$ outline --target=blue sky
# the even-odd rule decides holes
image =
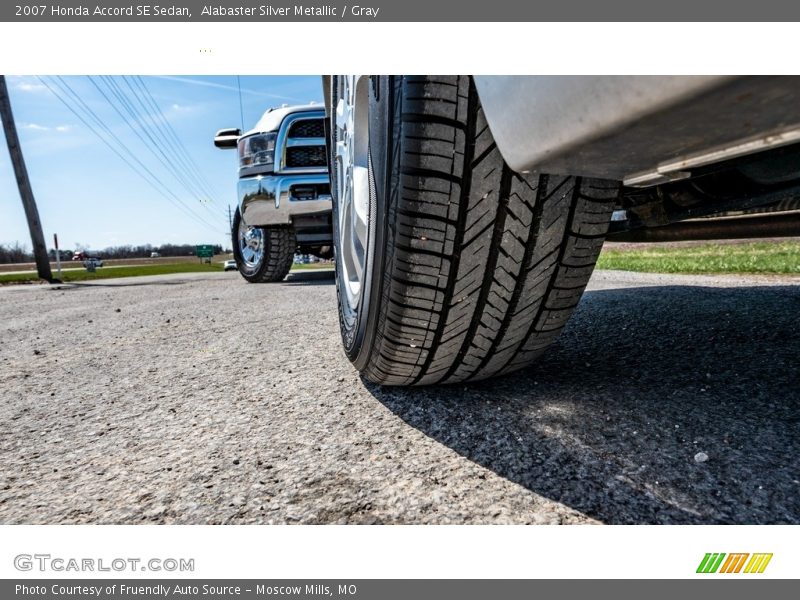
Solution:
[[[48,246],[52,246],[53,233],[58,233],[61,249],[73,249],[78,246],[99,250],[109,246],[132,244],[193,243],[222,243],[229,247],[227,205],[235,209],[236,171],[235,151],[223,151],[213,147],[213,136],[220,127],[242,127],[237,76],[191,76],[126,78],[7,76],[12,107]],[[322,101],[320,78],[307,76],[241,76],[244,129],[250,129],[268,107]],[[150,117],[160,124],[158,112],[149,103],[143,88],[147,90],[208,184],[193,192],[162,164],[164,157],[148,148],[153,147],[141,125],[134,120],[114,94],[123,94],[133,112],[154,130]],[[3,136],[0,145],[0,245],[20,241],[30,248],[30,237]],[[99,131],[104,130],[83,111],[82,100],[111,132],[106,138],[141,172],[149,170],[164,183],[166,197],[157,191],[107,146],[47,88],[51,86]],[[164,153],[183,174],[190,169],[164,144]],[[128,147],[142,164],[129,157],[119,146]],[[137,103],[139,99],[149,108],[147,112]],[[100,90],[115,102],[113,106]]]

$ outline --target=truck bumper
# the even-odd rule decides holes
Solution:
[[[328,175],[301,175],[270,175],[241,179],[238,184],[238,195],[241,214],[243,219],[248,225],[262,227],[266,226],[291,224],[294,217],[304,215],[318,215],[328,213],[333,209]]]

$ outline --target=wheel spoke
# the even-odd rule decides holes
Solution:
[[[350,115],[350,107],[347,100],[345,98],[341,98],[337,104],[336,119],[336,124],[339,129],[347,131],[347,125]]]
[[[354,282],[359,282],[363,273],[363,249],[356,235],[351,235],[350,238],[351,251],[352,255],[357,260],[352,261],[353,270],[353,274],[355,277]]]
[[[338,218],[337,259],[341,266],[344,288],[348,306],[354,310],[359,304],[365,268],[366,252],[369,242],[369,200],[368,127],[368,79],[357,76],[343,76],[338,79],[339,85],[334,122],[335,130],[335,168]]]
[[[369,192],[369,174],[368,169],[364,166],[358,166],[353,168],[352,184],[355,192],[353,201],[355,212],[358,217],[362,222],[366,223],[368,218]]]
[[[343,140],[336,143],[336,157],[341,160],[344,165],[349,164],[350,160],[349,153],[349,144]]]

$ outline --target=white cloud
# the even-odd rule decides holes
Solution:
[[[23,91],[33,92],[34,91],[41,91],[47,88],[43,85],[24,82],[17,85],[16,89]]]
[[[9,77],[12,85],[13,89],[24,92],[40,92],[47,91],[46,87],[36,79],[29,77],[16,76],[14,77]]]
[[[158,79],[180,82],[185,84],[208,87],[232,91],[252,95],[272,98],[294,102],[301,101],[294,97],[286,96],[260,91],[209,81],[195,79],[188,77],[162,76],[154,76]]]
[[[36,123],[28,122],[18,124],[20,129],[35,131],[55,131],[59,133],[66,133],[72,130],[72,126],[64,124],[52,127]]]

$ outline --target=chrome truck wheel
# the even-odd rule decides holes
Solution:
[[[289,272],[296,247],[295,237],[292,229],[288,227],[255,227],[245,224],[238,207],[233,220],[232,235],[232,242],[234,257],[237,263],[238,269],[243,278],[252,283],[261,283],[282,281]]]
[[[255,274],[262,265],[264,258],[264,234],[263,229],[255,227],[251,227],[246,224],[243,219],[240,219],[238,230],[238,246],[242,259],[238,268],[242,274],[249,275]]]

